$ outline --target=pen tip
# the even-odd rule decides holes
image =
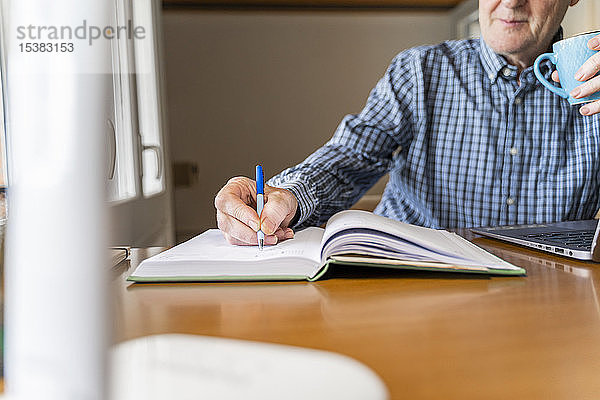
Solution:
[[[265,240],[261,239],[259,241],[259,250],[263,250],[264,245],[264,241]]]

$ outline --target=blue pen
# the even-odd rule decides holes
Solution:
[[[257,213],[259,217],[259,229],[257,232],[258,245],[260,250],[263,250],[264,242],[264,233],[260,225],[260,221],[261,215],[264,205],[264,179],[262,167],[261,165],[256,165],[256,181],[257,203]]]

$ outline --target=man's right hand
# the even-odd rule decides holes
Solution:
[[[288,227],[294,216],[298,205],[296,198],[290,191],[265,185],[264,189],[265,203],[260,219],[256,211],[256,181],[245,177],[233,177],[227,183],[217,194],[214,202],[217,212],[217,219],[218,227],[223,233],[229,243],[239,245],[257,245],[257,231],[261,228],[265,236],[265,245],[271,245],[283,240],[293,238],[294,232]]]

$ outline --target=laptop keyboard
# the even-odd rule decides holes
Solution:
[[[565,247],[575,248],[585,250],[590,250],[591,248],[595,232],[593,231],[584,230],[582,231],[556,232],[539,233],[523,235],[524,238],[529,239],[536,239],[551,242],[555,245]]]

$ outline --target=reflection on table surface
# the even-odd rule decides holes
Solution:
[[[280,343],[333,351],[348,355],[370,366],[384,379],[393,398],[545,398],[562,399],[597,398],[600,391],[600,311],[597,290],[600,265],[567,259],[483,238],[473,238],[475,243],[503,258],[528,270],[528,277],[498,277],[360,268],[337,268],[328,279],[316,282],[157,284],[132,284],[123,280],[138,262],[160,249],[135,250],[131,263],[123,263],[114,270],[115,306],[115,340],[119,341],[156,333],[187,333]]]

